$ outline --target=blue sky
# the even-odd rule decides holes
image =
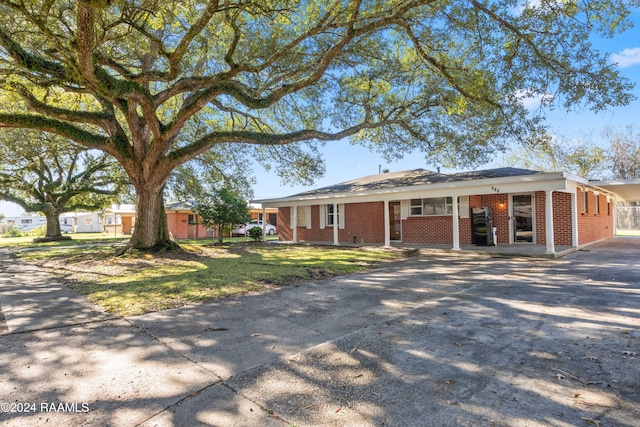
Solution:
[[[282,185],[279,178],[275,174],[266,172],[257,165],[255,169],[257,183],[254,187],[254,199],[282,197],[311,189],[330,185],[364,176],[378,173],[380,167],[396,171],[420,168],[435,169],[436,165],[426,163],[423,155],[419,153],[405,156],[402,160],[388,164],[381,156],[361,146],[353,146],[347,141],[328,142],[324,148],[326,172],[323,178],[317,180],[313,186],[296,186]],[[640,131],[640,99],[623,108],[614,108],[596,114],[588,110],[567,112],[557,110],[550,113],[547,122],[551,133],[570,140],[591,134],[591,140],[604,146],[604,140],[600,133],[606,127],[622,128],[628,125],[633,125]],[[640,86],[640,12],[636,12],[633,17],[636,27],[612,39],[594,39],[593,43],[599,51],[611,54],[614,61],[618,63],[622,74]],[[20,215],[23,211],[17,205],[0,201],[0,212],[8,216]],[[502,167],[502,154],[497,152],[494,161],[485,167]],[[640,87],[635,87],[636,98],[640,98]],[[453,171],[442,168],[444,173]]]

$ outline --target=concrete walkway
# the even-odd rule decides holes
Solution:
[[[0,400],[16,411],[0,413],[0,425],[227,426],[345,426],[572,425],[636,426],[640,411],[640,239],[612,239],[558,260],[498,257],[493,259],[465,254],[436,254],[387,265],[369,272],[124,319],[108,317],[48,275],[0,254],[0,302],[5,318],[5,335],[0,337]],[[35,403],[35,411],[24,413],[24,403]]]

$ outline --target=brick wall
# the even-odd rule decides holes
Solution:
[[[453,216],[439,216],[411,217],[411,216],[402,222],[402,241],[405,243],[413,243],[418,244],[422,243],[433,244],[453,244]],[[459,232],[460,244],[471,244],[471,222],[469,218],[459,218]]]
[[[338,229],[338,241],[344,243],[354,243],[354,238],[357,243],[365,243],[384,244],[384,202],[368,202],[347,204],[344,209],[344,229]],[[333,226],[325,225],[325,229],[320,229],[320,205],[311,205],[311,229],[304,226],[297,227],[297,237],[299,241],[314,241],[333,242]],[[293,231],[290,224],[291,208],[285,207],[279,209],[277,220],[278,233],[281,240],[288,241],[293,240]]]
[[[599,240],[613,236],[614,232],[613,219],[613,205],[607,210],[607,199],[605,195],[599,195],[599,212],[596,214],[595,205],[595,195],[593,191],[586,190],[587,206],[586,212],[582,212],[582,202],[583,192],[579,189],[576,199],[578,210],[578,229],[579,244],[583,244]]]
[[[200,224],[196,225],[188,224],[188,213],[170,212],[166,212],[168,229],[174,239],[197,238],[207,238],[207,228]]]
[[[554,192],[552,196],[553,200],[553,204],[554,244],[560,246],[564,245],[568,246],[572,246],[572,218],[571,195],[570,193]]]
[[[493,221],[493,227],[497,228],[496,236],[498,244],[509,244],[509,219],[508,204],[509,196],[505,193],[494,193],[496,194],[491,194],[472,196],[469,197],[470,208],[477,207],[489,207],[491,210]],[[469,231],[471,234],[471,222],[469,222]]]

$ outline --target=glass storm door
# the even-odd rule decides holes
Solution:
[[[531,193],[521,195],[512,195],[512,217],[513,243],[534,243],[534,213]]]
[[[400,202],[390,202],[389,205],[390,236],[390,240],[397,241],[401,241],[401,207]]]

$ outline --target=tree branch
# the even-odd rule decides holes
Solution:
[[[96,149],[100,149],[110,153],[114,150],[109,145],[110,138],[86,131],[69,123],[59,120],[36,115],[14,114],[0,114],[0,128],[18,128],[38,130],[53,133],[59,135],[76,142],[88,148]]]

